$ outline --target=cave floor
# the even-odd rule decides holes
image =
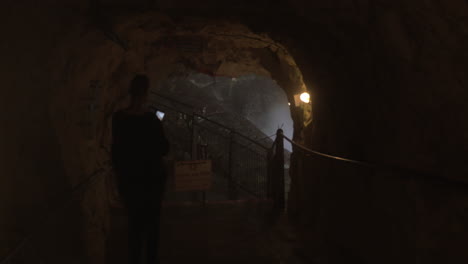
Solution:
[[[278,240],[275,234],[276,226],[267,222],[268,206],[251,202],[240,202],[238,203],[216,204],[208,204],[204,206],[200,204],[180,205],[172,205],[164,207],[161,214],[160,257],[162,264],[194,263],[253,263],[257,264],[296,263],[295,261],[285,261],[280,252],[286,252],[285,248],[287,243]],[[112,229],[107,247],[107,257],[108,263],[119,264],[127,264],[127,243],[126,218],[125,211],[121,209],[114,209],[112,215]]]

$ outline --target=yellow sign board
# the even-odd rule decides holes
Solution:
[[[211,160],[198,160],[196,161],[183,161],[175,162],[174,168],[175,184],[175,191],[196,191],[207,190],[211,188],[212,180],[212,167]]]

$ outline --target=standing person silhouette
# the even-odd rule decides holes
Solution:
[[[160,211],[166,179],[166,175],[162,157],[168,153],[169,145],[164,133],[161,121],[157,118],[155,114],[146,110],[145,105],[148,96],[149,80],[146,75],[136,75],[131,82],[130,89],[131,103],[126,109],[118,111],[112,117],[112,159],[119,193],[128,212],[129,238],[129,261],[133,264],[141,264],[145,258],[145,263],[152,264],[159,263],[158,254]],[[142,254],[146,248],[146,254]]]

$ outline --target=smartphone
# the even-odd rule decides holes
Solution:
[[[165,115],[165,113],[160,111],[156,111],[156,115],[158,119],[162,121]]]

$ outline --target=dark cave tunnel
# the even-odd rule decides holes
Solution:
[[[135,74],[144,73],[150,77],[151,107],[166,112],[164,124],[173,147],[166,160],[167,168],[173,168],[176,162],[205,159],[212,165],[210,188],[204,191],[177,191],[177,177],[170,178],[161,216],[161,263],[197,262],[224,263],[466,263],[468,256],[465,251],[467,225],[466,151],[468,147],[466,118],[467,78],[464,73],[468,66],[464,50],[468,7],[465,1],[378,1],[235,1],[228,3],[209,1],[100,1],[93,5],[86,1],[74,0],[65,5],[53,0],[38,4],[26,0],[21,3],[2,3],[2,75],[5,81],[0,97],[2,128],[0,132],[0,263],[122,263],[126,261],[126,214],[115,191],[112,168],[109,158],[112,114],[128,104],[128,84]],[[295,145],[284,139],[284,154],[275,139],[279,127]],[[311,94],[311,103],[301,102],[298,98],[303,91]],[[284,205],[278,214],[277,203]]]

